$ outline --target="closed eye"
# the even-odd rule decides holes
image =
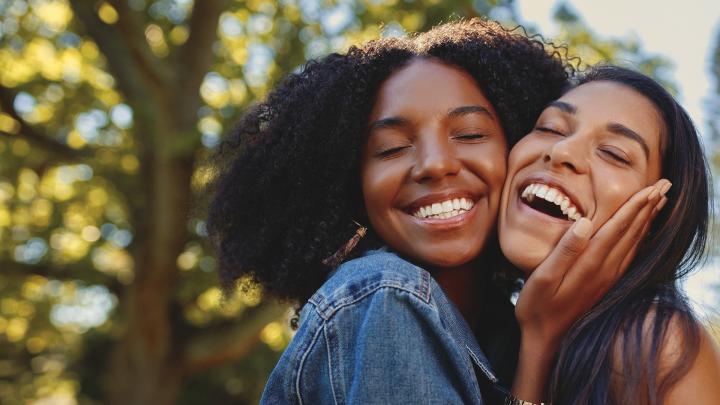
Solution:
[[[381,150],[375,155],[378,157],[391,157],[398,154],[399,153],[403,150],[409,147],[410,146],[400,146],[396,147],[386,149],[382,150]]]
[[[456,135],[452,138],[462,140],[476,140],[483,139],[487,137],[487,135],[476,133],[470,133],[468,134],[462,134]]]
[[[610,150],[605,149],[601,149],[601,152],[612,159],[624,165],[629,165],[630,161],[617,153],[614,152]]]

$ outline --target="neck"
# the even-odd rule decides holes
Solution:
[[[472,326],[480,313],[480,306],[484,292],[485,284],[481,272],[486,271],[491,271],[492,262],[487,255],[483,255],[470,262],[457,267],[443,268],[431,268],[432,275],[469,324]]]
[[[449,268],[437,269],[433,269],[432,273],[435,279],[469,324],[472,324],[478,312],[478,291],[479,285],[478,268],[469,264],[464,266]]]

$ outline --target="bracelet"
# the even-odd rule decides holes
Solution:
[[[550,403],[546,403],[542,402],[538,404],[528,401],[523,400],[515,397],[511,394],[507,394],[506,398],[505,399],[504,405],[550,405]]]

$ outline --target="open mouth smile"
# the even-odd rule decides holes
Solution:
[[[574,203],[571,198],[558,188],[540,183],[532,183],[524,187],[521,196],[521,200],[528,206],[549,216],[567,221],[578,221],[583,215],[577,204]]]

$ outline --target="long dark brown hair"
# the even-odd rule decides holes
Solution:
[[[564,340],[549,382],[548,390],[552,404],[621,404],[640,403],[661,404],[666,393],[689,369],[698,353],[700,328],[689,307],[688,301],[678,287],[678,280],[700,264],[704,254],[711,206],[709,172],[696,129],[685,111],[668,92],[652,79],[631,70],[610,66],[599,66],[585,72],[579,79],[576,85],[597,81],[608,81],[626,86],[640,93],[654,104],[663,121],[662,176],[674,184],[667,195],[667,204],[655,220],[635,259],[623,277],[592,310],[572,327]],[[661,354],[672,324],[672,336],[679,332],[682,350],[669,367],[658,374]]]

